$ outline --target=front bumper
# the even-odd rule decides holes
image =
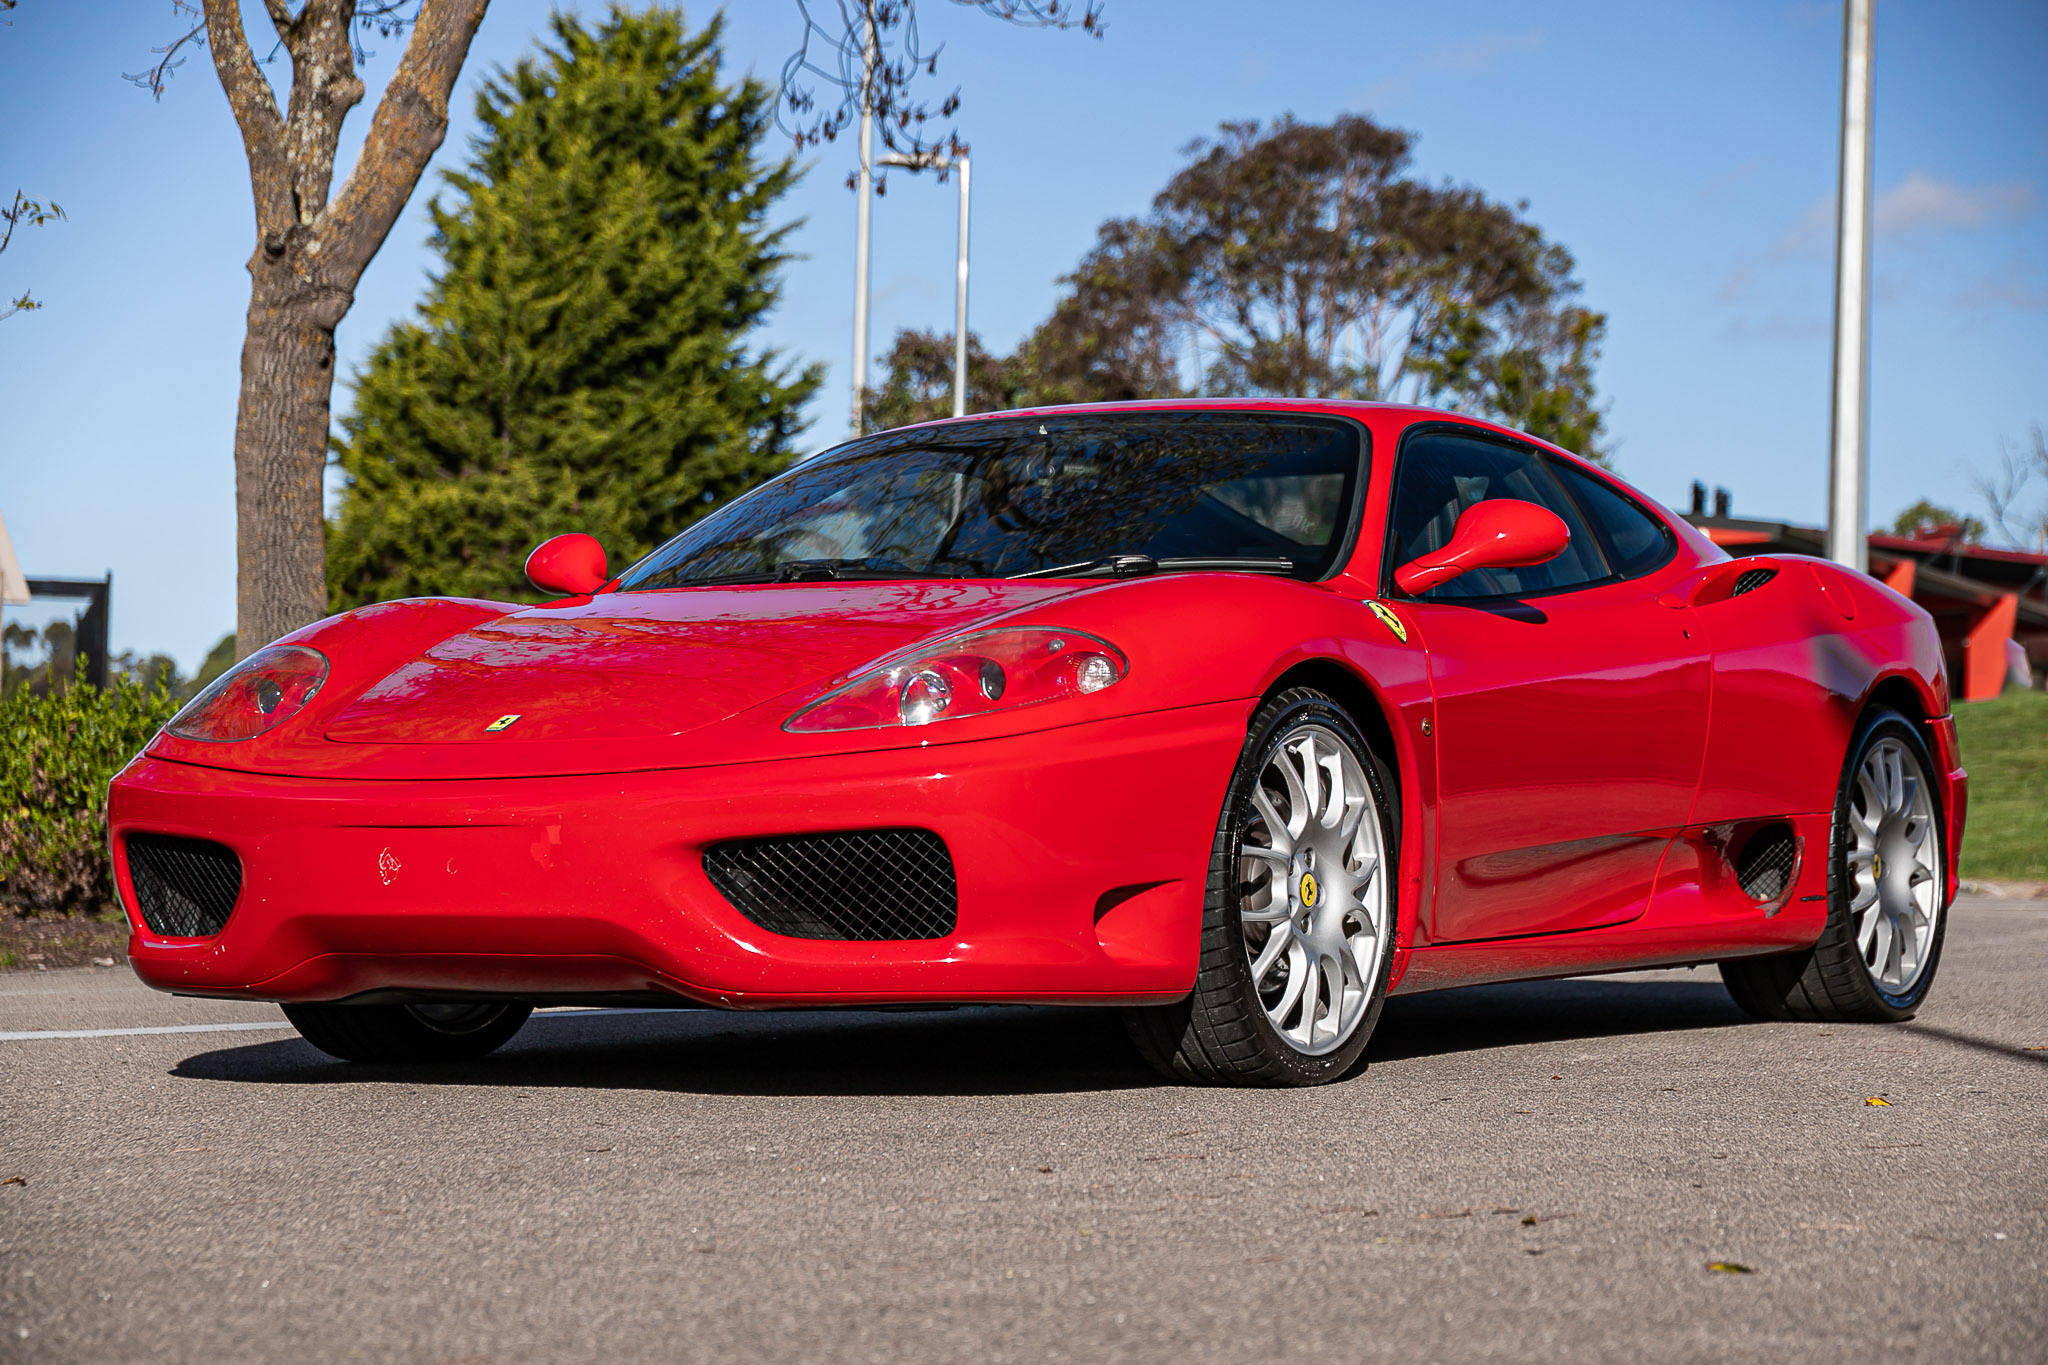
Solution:
[[[114,780],[109,810],[116,876],[131,921],[130,960],[145,983],[170,992],[300,1002],[397,993],[562,998],[644,993],[733,1008],[975,1001],[1137,1003],[1176,999],[1193,987],[1209,850],[1251,702],[1228,702],[1003,738],[869,753],[640,773],[497,780],[384,782],[263,776],[142,757]],[[723,839],[904,826],[930,828],[944,838],[956,865],[960,913],[950,938],[906,942],[819,941],[773,935],[733,909],[704,876],[702,849]],[[207,939],[157,937],[139,915],[124,846],[130,831],[208,838],[230,846],[243,862],[242,890],[223,932]]]

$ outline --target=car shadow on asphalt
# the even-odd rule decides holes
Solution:
[[[210,1051],[187,1058],[170,1072],[174,1077],[269,1084],[394,1083],[651,1090],[736,1095],[969,1095],[1063,1093],[1143,1088],[1168,1084],[1143,1064],[1112,1010],[1060,1007],[973,1007],[920,1012],[826,1011],[747,1013],[700,1010],[610,1013],[557,1011],[538,1014],[504,1050],[475,1062],[450,1066],[355,1065],[336,1062],[297,1038]],[[1464,988],[1390,1000],[1367,1054],[1368,1063],[1396,1061],[1534,1043],[1720,1028],[1748,1022],[1717,981],[1576,980]]]

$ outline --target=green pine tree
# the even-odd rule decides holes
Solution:
[[[445,176],[453,202],[431,204],[443,266],[414,320],[394,326],[356,378],[354,408],[334,446],[346,482],[328,538],[329,597],[336,610],[397,596],[440,594],[531,600],[520,570],[529,548],[550,534],[577,529],[598,536],[619,568],[790,462],[802,407],[822,378],[748,346],[749,334],[779,297],[785,227],[769,227],[768,211],[799,174],[791,161],[762,159],[775,97],[760,81],[719,81],[721,19],[692,35],[678,10],[657,7],[636,14],[616,5],[594,30],[562,14],[551,20],[555,42],[487,83],[477,99],[482,130],[466,170]]]

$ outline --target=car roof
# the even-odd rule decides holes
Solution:
[[[1490,419],[1423,405],[1336,398],[1272,397],[1123,400],[1082,404],[1061,404],[1001,410],[935,419],[888,430],[908,431],[957,423],[1024,417],[1087,415],[1153,411],[1270,411],[1333,414],[1361,419],[1374,414],[1402,415],[1412,419],[1450,421],[1513,438],[1565,456],[1594,470],[1601,468],[1577,453]],[[1613,478],[1612,471],[1599,470]]]

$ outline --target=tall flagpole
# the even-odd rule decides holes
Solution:
[[[868,370],[871,214],[872,210],[872,138],[875,68],[878,60],[878,35],[873,10],[874,0],[861,0],[865,29],[857,185],[856,290],[854,308],[850,431],[855,437],[864,433],[864,406]]]
[[[968,312],[970,179],[971,159],[963,154],[953,162],[959,178],[959,207],[956,294],[954,391],[952,415],[957,418],[966,415],[968,375]]]
[[[1845,0],[1842,114],[1838,208],[1835,329],[1832,387],[1830,488],[1827,544],[1828,558],[1860,570],[1867,570],[1867,439],[1870,306],[1872,166],[1872,61],[1875,0]]]

